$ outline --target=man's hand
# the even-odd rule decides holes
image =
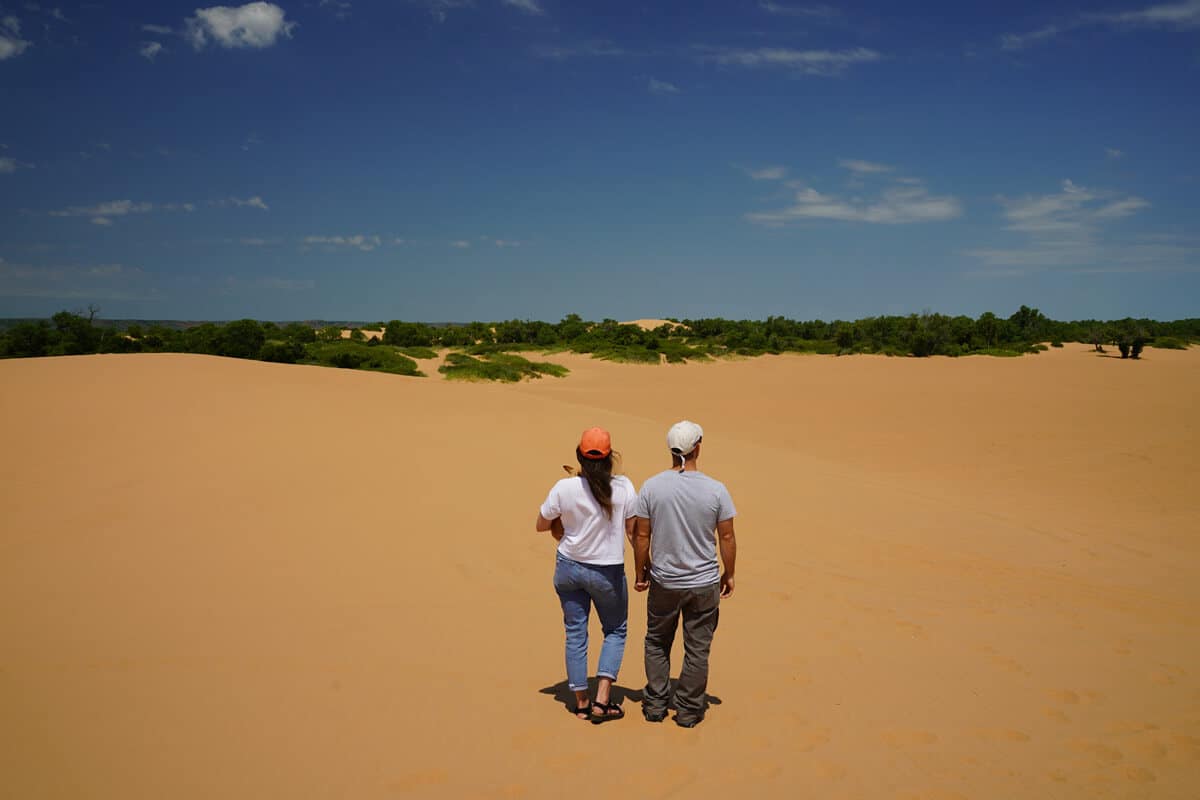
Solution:
[[[649,574],[651,565],[647,564],[641,575],[638,576],[635,581],[634,587],[636,592],[644,592],[649,588],[650,582]]]
[[[561,541],[565,534],[561,518],[557,518],[552,521],[550,530],[551,534],[556,541]]]
[[[727,573],[723,573],[720,580],[720,598],[728,598],[734,593],[734,576]]]

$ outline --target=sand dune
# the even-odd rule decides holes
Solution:
[[[0,791],[13,798],[520,797],[1195,798],[1200,778],[1200,518],[1196,505],[1200,352],[1149,351],[1141,363],[1120,362],[1073,347],[1021,359],[905,359],[784,356],[649,368],[556,355],[572,375],[506,387],[184,355],[97,356],[0,362],[0,424],[7,457],[0,464]],[[618,685],[628,689],[629,719],[595,728],[564,713],[561,615],[551,586],[552,542],[531,532],[537,505],[570,457],[575,435],[591,424],[608,426],[636,484],[666,465],[663,437],[668,423],[687,415],[706,426],[703,468],[727,482],[740,509],[738,593],[725,605],[713,652],[709,719],[693,731],[642,722],[638,709],[645,596],[631,598],[630,646]]]

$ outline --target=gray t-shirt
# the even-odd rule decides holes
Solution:
[[[715,531],[717,523],[735,517],[736,511],[732,499],[724,484],[698,471],[667,470],[645,481],[634,508],[636,516],[651,520],[651,577],[664,587],[676,589],[703,587],[719,582],[720,572],[717,560]]]

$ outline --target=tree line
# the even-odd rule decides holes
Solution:
[[[163,352],[197,353],[287,363],[312,363],[416,373],[403,352],[437,347],[451,348],[475,355],[526,350],[567,350],[612,360],[652,363],[693,360],[730,355],[799,352],[842,354],[875,353],[904,356],[1016,355],[1045,349],[1045,343],[1084,342],[1098,349],[1113,345],[1125,356],[1136,358],[1145,346],[1182,347],[1200,339],[1200,318],[1163,322],[1145,319],[1054,321],[1034,308],[1023,306],[1006,319],[988,311],[977,318],[932,313],[871,317],[853,321],[802,321],[772,316],[764,320],[686,319],[669,322],[650,330],[608,319],[596,323],[571,313],[556,323],[528,320],[439,325],[397,320],[368,327],[383,334],[353,328],[351,340],[342,339],[342,328],[300,322],[278,323],[243,319],[221,324],[208,322],[180,328],[164,325],[114,324],[95,319],[98,310],[90,306],[87,313],[62,311],[47,320],[11,322],[0,333],[0,357],[24,357],[102,353]]]

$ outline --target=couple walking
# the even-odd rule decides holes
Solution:
[[[733,518],[737,514],[726,486],[698,470],[703,431],[699,425],[685,420],[673,425],[666,436],[673,467],[648,479],[639,494],[627,476],[613,476],[613,452],[609,433],[597,427],[584,431],[576,451],[580,474],[557,482],[541,507],[535,529],[551,532],[558,541],[554,585],[561,603],[566,631],[565,654],[569,688],[575,693],[574,713],[581,719],[602,722],[624,717],[622,706],[611,701],[611,689],[622,663],[627,632],[628,600],[623,539],[629,539],[635,555],[635,590],[648,591],[645,663],[646,683],[641,711],[649,722],[662,722],[673,699],[678,726],[693,727],[703,719],[707,706],[708,657],[719,614],[719,602],[733,594],[736,547]],[[593,603],[605,634],[599,657],[596,698],[588,699],[588,620]],[[671,647],[682,618],[685,657],[672,698],[669,684]],[[718,540],[725,571],[721,573],[715,553]]]

